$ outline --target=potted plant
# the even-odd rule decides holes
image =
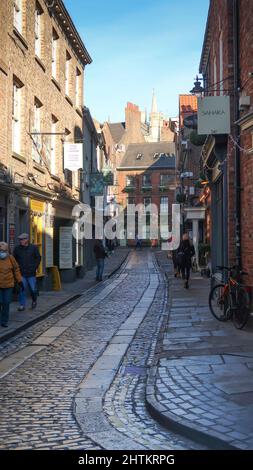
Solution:
[[[190,135],[190,141],[193,145],[198,146],[203,146],[207,137],[206,135],[201,135],[197,134],[197,131],[192,131]]]

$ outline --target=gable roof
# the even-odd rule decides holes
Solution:
[[[115,143],[118,143],[121,139],[125,131],[125,124],[124,122],[121,122],[117,123],[108,123],[109,128],[113,139]]]
[[[153,170],[160,169],[175,169],[176,162],[175,151],[175,142],[156,142],[154,143],[150,143],[130,144],[127,148],[126,152],[119,167],[117,168],[118,170],[133,169],[149,169]],[[141,157],[137,158],[141,153]]]

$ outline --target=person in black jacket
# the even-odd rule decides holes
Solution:
[[[20,305],[18,308],[19,312],[25,310],[26,304],[26,299],[25,290],[28,286],[31,292],[32,302],[32,308],[36,308],[37,302],[36,271],[38,268],[41,261],[41,257],[37,246],[30,243],[29,240],[29,235],[26,233],[22,233],[18,238],[20,242],[20,245],[15,247],[13,254],[16,260],[19,265],[22,277],[22,281],[24,286],[24,290],[19,292],[19,301]]]
[[[104,268],[104,258],[108,256],[104,248],[103,244],[101,240],[97,239],[94,244],[93,250],[95,255],[97,265],[96,278],[97,281],[102,281],[102,279]]]
[[[190,243],[189,237],[187,233],[183,234],[182,240],[179,247],[177,251],[177,258],[180,269],[182,273],[182,277],[185,281],[184,287],[188,289],[189,287],[190,270],[192,265],[192,257],[194,256],[195,252],[194,246]]]

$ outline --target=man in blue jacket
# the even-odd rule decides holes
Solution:
[[[13,254],[15,258],[19,265],[21,273],[24,290],[19,292],[19,301],[20,305],[18,308],[19,312],[25,310],[26,304],[26,296],[25,291],[28,286],[31,292],[32,302],[32,308],[35,308],[37,304],[36,272],[39,266],[41,257],[37,246],[30,243],[29,240],[29,235],[26,233],[22,233],[18,238],[20,243],[19,246],[15,247]]]

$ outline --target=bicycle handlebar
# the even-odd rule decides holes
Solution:
[[[235,265],[231,267],[221,266],[217,266],[217,269],[231,271],[234,269],[237,269],[237,266]],[[239,274],[242,275],[248,275],[248,273],[244,271],[239,271]]]

